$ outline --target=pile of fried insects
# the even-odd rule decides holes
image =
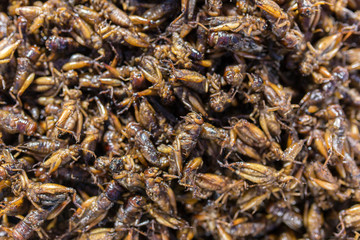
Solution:
[[[309,239],[359,239],[360,225],[360,94],[360,0],[77,0],[6,0],[1,2],[0,13],[0,238],[6,240],[46,239],[111,240],[126,239],[179,240],[204,239],[255,239],[278,240]]]

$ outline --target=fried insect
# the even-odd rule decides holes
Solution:
[[[90,2],[94,9],[98,11],[102,11],[103,16],[108,19],[115,23],[117,25],[119,25],[123,27],[132,27],[133,25],[132,21],[130,19],[126,13],[119,9],[116,5],[111,2],[107,0],[91,0]]]
[[[135,226],[139,223],[142,213],[143,215],[142,210],[145,206],[146,204],[146,200],[144,197],[140,196],[136,196],[129,198],[129,199],[127,203],[124,207],[119,208],[116,217],[117,218],[115,224],[116,229],[120,229],[126,227],[134,225]]]
[[[273,168],[259,164],[255,163],[235,162],[236,163],[222,165],[228,168],[233,171],[241,177],[252,182],[259,184],[266,185],[276,183],[274,182],[284,183],[288,181],[293,179],[293,177],[292,176],[288,176],[280,171],[281,172],[278,172]]]
[[[160,208],[160,209],[169,214],[177,214],[176,200],[175,195],[173,191],[169,186],[169,185],[163,182],[161,177],[158,176],[161,174],[161,170],[158,169],[154,167],[146,170],[145,170],[144,174],[146,186],[146,192],[149,198],[157,204]]]
[[[26,174],[22,169],[22,174],[13,177],[18,177],[15,182],[13,186],[13,192],[18,195],[25,191],[27,199],[31,202],[34,207],[39,210],[43,210],[55,206],[46,216],[47,219],[52,219],[56,217],[71,201],[71,195],[74,201],[76,195],[76,191],[72,188],[66,187],[58,184],[48,183],[43,184],[38,182],[34,182],[28,179]]]
[[[356,239],[360,237],[358,215],[360,196],[360,100],[359,51],[360,1],[356,0],[230,0],[183,0],[149,1],[127,0],[6,0],[0,8],[0,239],[152,239],[269,239]]]
[[[78,143],[81,133],[83,121],[83,115],[81,106],[79,106],[79,99],[83,93],[79,90],[71,89],[66,91],[67,95],[64,102],[62,106],[62,111],[55,125],[56,129],[57,129],[63,132],[72,134],[75,138]]]
[[[12,228],[10,229],[4,229],[8,234],[10,236],[14,239],[19,240],[23,240],[30,239],[36,230],[40,238],[43,238],[44,235],[42,234],[41,227],[44,223],[51,212],[51,208],[48,210],[38,209],[34,209],[29,212],[21,221]]]
[[[81,204],[77,210],[70,219],[69,228],[70,232],[76,231],[80,231],[85,232],[89,230],[99,223],[100,221],[104,219],[107,214],[108,210],[114,205],[114,202],[118,200],[123,191],[123,190],[115,181],[111,181],[104,191],[98,196],[91,197]]]
[[[7,107],[3,107],[0,111],[0,120],[1,124],[0,128],[4,131],[10,134],[14,134],[18,133],[26,135],[31,136],[35,135],[38,127],[38,124],[28,116],[23,113],[18,109]]]

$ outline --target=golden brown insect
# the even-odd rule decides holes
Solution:
[[[229,92],[225,92],[222,88],[221,90],[221,85],[224,85],[224,80],[217,74],[212,74],[214,75],[207,74],[207,80],[205,86],[205,91],[209,91],[211,94],[209,100],[209,104],[212,109],[217,112],[222,112],[231,105],[236,106],[237,102],[234,97],[235,97],[236,92],[234,88],[231,88]]]
[[[74,8],[74,12],[75,12],[90,25],[95,26],[95,24],[102,22],[104,20],[102,17],[101,13],[97,11],[92,8],[82,5],[76,5]]]
[[[72,70],[65,72],[60,72],[55,68],[54,68],[53,64],[50,64],[50,70],[52,74],[52,76],[45,76],[39,77],[35,79],[34,80],[32,84],[31,90],[41,93],[45,96],[50,96],[58,93],[64,84],[69,85],[73,85],[73,84],[78,82],[78,75],[76,71]],[[39,100],[39,104],[45,105],[46,107],[50,107],[50,102],[48,104],[46,98],[42,98],[40,99]],[[58,105],[59,100],[52,99],[54,100],[51,103],[51,104],[55,104]],[[48,98],[49,102],[51,98]]]
[[[17,68],[16,73],[12,87],[10,88],[10,92],[13,97],[17,100],[20,105],[22,103],[21,102],[20,98],[33,81],[35,77],[34,68],[34,66],[38,59],[40,58],[41,54],[40,48],[36,46],[31,46],[30,48],[26,49],[21,57],[17,58]]]
[[[65,141],[49,139],[40,139],[38,140],[32,141],[21,144],[17,146],[17,148],[35,157],[44,157],[53,152],[63,147],[65,147],[66,143]]]
[[[210,140],[215,141],[221,148],[222,149],[226,149],[231,152],[237,152],[244,155],[259,161],[261,160],[261,156],[257,150],[255,148],[248,145],[238,138],[236,132],[232,130],[226,130],[222,128],[217,128],[208,123],[205,122],[202,126],[201,137]]]
[[[214,192],[221,194],[218,199],[216,199],[215,203],[221,202],[223,205],[227,199],[232,199],[237,197],[235,196],[239,196],[246,187],[246,183],[242,180],[236,180],[226,177],[214,174],[207,173],[203,174],[198,172],[195,177],[195,183],[196,185],[194,191],[194,195],[201,198],[208,197],[210,191],[210,196]]]
[[[359,227],[359,223],[358,214],[360,207],[357,203],[349,208],[341,211],[339,215],[340,219],[341,227],[340,233],[339,231],[338,236],[342,236],[345,231],[345,228],[353,228],[357,230]]]
[[[159,155],[150,137],[150,133],[147,131],[142,129],[140,125],[139,124],[134,122],[130,122],[126,127],[125,129],[125,133],[128,138],[133,138],[135,145],[139,148],[141,153],[147,161],[151,164],[155,166],[161,166],[161,162],[159,160]]]
[[[198,169],[202,166],[203,162],[202,158],[198,157],[189,161],[185,166],[183,170],[182,177],[178,183],[187,187],[193,187],[195,184],[194,180]]]
[[[18,46],[20,45],[21,41],[22,40],[16,40],[16,39],[13,34],[9,36],[4,38],[0,41],[0,64],[9,63],[12,58]]]
[[[27,170],[31,169],[34,163],[34,159],[28,156],[25,156],[21,158],[15,158],[13,154],[12,155],[9,149],[3,149],[0,156],[0,160],[1,164],[0,169],[0,179],[3,180],[7,179],[11,176],[15,175],[19,169]]]
[[[206,81],[206,77],[201,74],[195,71],[184,69],[176,69],[174,67],[172,73],[174,77],[174,80],[178,80],[186,82],[199,83]]]
[[[94,60],[91,58],[82,54],[76,53],[74,54],[73,54],[67,63],[66,63],[62,66],[62,70],[67,71],[86,68],[93,67],[96,69],[102,65],[97,62],[99,61]],[[57,74],[60,75],[62,74]]]
[[[69,228],[70,231],[81,231],[85,232],[89,230],[96,225],[102,220],[104,219],[107,214],[108,210],[113,206],[115,201],[119,199],[121,194],[122,194],[123,190],[115,181],[111,181],[104,191],[98,196],[91,197],[81,204],[77,210],[70,219],[70,223]]]
[[[161,170],[157,168],[153,167],[146,170],[145,170],[144,174],[146,186],[146,192],[149,198],[157,204],[160,208],[162,210],[168,214],[176,214],[177,212],[176,201],[175,195],[173,191],[163,180],[159,175],[161,174]]]
[[[36,209],[41,210],[55,206],[51,211],[46,217],[48,219],[52,219],[56,217],[71,201],[71,196],[75,200],[76,191],[72,188],[66,187],[58,184],[48,183],[43,184],[38,182],[34,182],[28,179],[26,173],[22,170],[21,174],[17,176],[18,178],[13,186],[13,191],[15,195],[20,194],[24,191],[26,192],[26,197],[32,204]]]
[[[54,172],[61,166],[66,164],[72,160],[76,161],[80,153],[80,149],[81,149],[80,145],[74,144],[76,145],[72,145],[65,149],[61,148],[55,152],[47,159],[42,163],[41,162],[41,166],[47,169],[49,169],[48,174],[52,174]]]
[[[133,24],[126,13],[119,9],[116,5],[111,2],[107,0],[91,0],[90,2],[94,9],[98,11],[101,11],[105,18],[109,19],[114,23],[123,27],[131,27],[134,25]]]
[[[205,109],[204,108],[203,103],[200,96],[195,92],[185,87],[174,87],[173,89],[176,97],[181,100],[181,101],[189,111],[196,112],[203,115],[203,116],[207,116],[208,115]],[[213,105],[218,106],[216,103]]]
[[[56,0],[52,0],[46,2],[40,6],[27,6],[19,7],[15,10],[15,14],[23,16],[28,20],[32,21],[32,22],[29,28],[29,32],[32,33],[36,32],[39,28],[43,26],[47,19],[52,19],[54,16],[54,10],[58,7],[63,7],[64,5],[65,4],[60,1]]]
[[[173,0],[167,0],[150,8],[143,13],[142,17],[144,17],[144,18],[152,21],[154,23],[150,25],[150,27],[158,25],[164,21],[167,15],[173,13],[177,8],[177,2]]]
[[[276,171],[274,168],[270,167],[260,164],[255,163],[235,162],[236,163],[222,165],[228,168],[233,171],[241,177],[245,179],[255,183],[264,185],[273,184],[276,182],[283,183],[293,179],[293,177],[292,176],[288,176],[284,174],[280,171],[280,172]]]
[[[263,93],[266,100],[271,107],[269,110],[273,110],[277,111],[280,115],[286,118],[287,117],[292,113],[293,108],[297,107],[297,105],[292,105],[291,102],[291,94],[287,93],[280,85],[277,85],[269,81],[265,81],[264,84]]]
[[[203,54],[201,53],[188,42],[181,38],[179,34],[175,32],[175,33],[172,34],[172,38],[171,39],[172,43],[170,49],[173,56],[169,54],[172,61],[174,61],[176,66],[177,65],[184,66],[186,69],[191,68],[192,64],[190,58],[197,60],[201,60],[203,58]]]
[[[271,196],[271,192],[264,189],[262,189],[258,187],[254,188],[252,188],[247,190],[243,192],[242,196],[237,201],[238,206],[239,204],[240,211],[244,212],[247,211],[252,210],[253,213],[257,212],[263,203],[267,201],[270,197]],[[279,190],[275,189],[273,191],[277,191]]]
[[[306,52],[305,57],[302,63],[301,62],[300,70],[302,74],[307,75],[311,74],[314,70],[318,70],[321,65],[327,65],[329,61],[333,58],[342,46],[343,38],[344,33],[340,32],[323,38],[316,42],[315,46],[312,46],[309,42],[307,45],[309,50]]]
[[[272,27],[272,31],[277,38],[279,38],[280,42],[288,48],[292,48],[297,47],[302,43],[303,37],[300,31],[291,28],[291,22],[289,17],[287,13],[281,9],[279,5],[275,2],[271,0],[256,0],[256,4],[262,11],[262,13],[266,19],[270,22]]]
[[[94,97],[97,106],[98,116],[91,117],[90,119],[85,120],[85,137],[82,141],[81,143],[81,147],[84,157],[85,161],[88,161],[91,157],[95,155],[94,152],[96,148],[97,143],[101,140],[101,137],[104,131],[104,122],[108,120],[109,118],[108,111],[104,105],[103,105],[98,97]]]
[[[266,136],[264,132],[254,124],[251,123],[244,119],[240,119],[240,120],[235,122],[233,126],[233,129],[236,133],[239,138],[245,143],[251,146],[259,148],[266,147],[270,145],[270,143]]]
[[[246,69],[246,65],[244,61],[245,60],[239,60],[241,61],[239,64],[235,65],[229,65],[225,68],[224,73],[224,80],[230,85],[238,89],[241,85],[245,77]]]
[[[62,106],[62,110],[56,123],[55,127],[61,131],[72,134],[75,138],[78,143],[80,139],[83,121],[83,115],[81,106],[79,106],[79,100],[82,94],[81,90],[71,89],[66,91],[66,97],[64,102]]]
[[[102,36],[103,39],[108,41],[112,43],[117,43],[123,40],[127,43],[133,46],[145,48],[149,46],[149,43],[148,38],[145,34],[137,33],[125,28],[119,27],[121,26],[111,25],[104,21],[98,25],[98,31],[97,29],[98,34]]]
[[[154,85],[142,91],[134,93],[133,96],[122,101],[118,106],[122,108],[126,106],[125,110],[130,107],[134,100],[140,97],[145,96],[159,95],[161,97],[162,101],[168,104],[174,102],[175,98],[173,94],[173,90],[171,87],[170,83],[166,82],[159,67],[159,61],[152,56],[146,55],[138,59],[140,63],[138,67],[139,69],[146,79],[148,81]]]
[[[357,31],[360,21],[360,1],[356,0],[226,0],[173,0],[159,1],[117,0],[6,0],[0,8],[0,239],[148,239],[157,240],[182,239],[296,239],[359,238],[358,203],[360,199],[360,121],[359,37]]]
[[[337,105],[329,105],[326,109],[322,110],[317,113],[318,116],[322,116],[329,121],[327,123],[327,128],[324,135],[327,148],[328,156],[325,163],[326,165],[334,152],[337,156],[342,157],[346,153],[344,148],[346,131],[347,123],[344,118],[345,114],[341,106]]]
[[[113,175],[113,179],[114,179],[123,187],[128,190],[133,192],[144,193],[146,187],[143,174],[131,171],[125,170],[121,170],[123,171],[114,171]]]
[[[182,219],[173,216],[150,205],[148,205],[147,207],[146,205],[147,212],[160,224],[173,229],[178,229],[183,228],[188,226],[187,222]]]
[[[207,13],[211,16],[216,16],[220,15],[220,13],[222,5],[222,1],[220,0],[211,0],[207,1]]]
[[[208,24],[211,26],[208,31],[213,31],[215,32],[220,31],[224,31],[239,32],[243,34],[248,37],[252,36],[256,36],[262,33],[267,29],[267,25],[264,19],[255,16],[249,15],[241,16],[219,17],[213,17],[208,19]]]
[[[10,200],[11,199],[5,199],[8,201],[5,201],[1,204],[2,208],[0,211],[0,216],[6,215],[7,216],[14,216],[23,214],[27,212],[28,208],[28,207],[25,201],[24,195],[22,195],[18,197]]]
[[[192,113],[188,113],[184,120],[186,121],[179,125],[176,131],[176,135],[177,134],[173,143],[173,159],[175,163],[176,168],[179,175],[181,174],[183,166],[183,159],[185,159],[189,156],[191,152],[195,147],[199,138],[201,130],[201,126],[204,122],[202,117],[194,112],[190,112]]]

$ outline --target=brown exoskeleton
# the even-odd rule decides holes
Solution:
[[[280,218],[287,226],[296,231],[302,228],[303,226],[303,219],[302,214],[298,213],[298,209],[289,208],[287,203],[283,201],[278,201],[280,202],[270,204],[267,209],[268,213],[276,217],[276,218]]]
[[[324,223],[324,217],[322,211],[319,206],[315,203],[312,203],[309,210],[307,208],[304,214],[304,226],[306,227],[311,239],[322,239],[325,237],[325,233],[323,228],[322,226]]]
[[[25,240],[30,239],[33,235],[35,231],[36,231],[41,239],[45,238],[44,234],[41,228],[41,227],[48,218],[51,213],[52,209],[56,209],[57,204],[47,209],[34,209],[29,212],[23,219],[12,228],[6,228],[2,227],[12,239],[21,240]]]
[[[19,109],[7,107],[3,107],[0,111],[0,129],[10,134],[14,134],[18,133],[30,136],[36,135],[37,127],[38,129],[38,124],[28,116],[21,112]]]
[[[102,103],[98,97],[94,97],[95,103],[96,101],[98,115],[85,119],[85,129],[84,127],[85,137],[81,143],[81,147],[84,157],[85,161],[87,161],[93,156],[94,156],[93,152],[95,151],[97,145],[100,141],[104,131],[104,124],[109,118],[109,114],[107,109]]]
[[[297,1],[298,9],[298,19],[300,23],[301,28],[306,32],[311,31],[313,31],[318,23],[321,15],[321,9],[320,5],[325,4],[327,4],[327,2],[308,0],[299,0]]]
[[[13,86],[10,89],[10,94],[13,98],[17,100],[18,104],[22,105],[20,98],[33,81],[35,79],[34,66],[41,54],[40,48],[35,46],[31,46],[30,48],[26,50],[22,57],[17,58],[17,67],[16,74],[14,80]]]
[[[160,160],[159,154],[152,141],[150,133],[142,128],[138,123],[134,122],[130,122],[126,127],[124,133],[124,135],[128,137],[128,139],[132,140],[136,143],[135,144],[139,149],[144,158],[151,164],[158,167],[162,166],[162,162]]]
[[[110,1],[106,0],[91,0],[90,2],[94,9],[98,11],[101,11],[105,18],[109,19],[114,23],[123,27],[132,27],[133,25],[132,21],[130,19],[126,13],[121,10],[114,4]]]
[[[149,40],[146,34],[142,33],[137,33],[128,29],[115,25],[111,25],[104,21],[96,27],[99,29],[97,30],[98,34],[102,36],[103,39],[108,41],[112,43],[117,43],[123,40],[132,46],[146,48],[149,46]]]
[[[169,185],[164,182],[163,178],[159,177],[162,172],[157,167],[152,167],[145,170],[144,174],[146,186],[146,192],[149,198],[157,204],[162,210],[168,214],[176,214],[177,212],[176,199],[175,195],[173,191],[169,186]]]
[[[3,149],[0,155],[0,164],[1,162],[0,169],[0,180],[4,180],[16,174],[18,169],[22,169],[27,170],[31,169],[34,163],[34,159],[32,157],[26,156],[25,156],[21,158],[15,158],[11,153],[9,149]]]
[[[260,164],[256,163],[236,162],[229,164],[222,164],[222,166],[227,168],[233,171],[238,175],[243,178],[254,183],[265,185],[271,185],[275,183],[279,183],[281,184],[286,182],[290,180],[298,180],[291,176],[288,176],[280,171],[276,171],[274,168]]]
[[[70,232],[75,231],[81,231],[85,232],[87,231],[96,225],[102,220],[104,219],[107,214],[109,209],[114,205],[114,202],[118,200],[123,191],[123,190],[115,181],[111,181],[104,191],[99,196],[95,196],[88,199],[81,205],[70,219],[70,223],[69,228]]]
[[[56,171],[59,167],[64,165],[71,161],[72,160],[76,161],[79,156],[80,152],[80,150],[85,150],[93,154],[92,151],[85,149],[81,148],[81,146],[77,144],[73,144],[75,145],[72,145],[67,148],[62,148],[53,153],[50,157],[40,164],[40,166],[44,168],[49,169],[48,174],[51,174]]]
[[[254,236],[259,236],[263,235],[266,228],[266,219],[254,221],[247,221],[247,218],[237,218],[232,222],[231,227],[229,231],[233,236],[242,237]]]
[[[73,38],[67,37],[63,37],[55,35],[52,35],[46,40],[45,45],[47,49],[51,52],[60,53],[66,50],[68,52],[72,52],[76,51],[79,47],[79,45]]]
[[[144,207],[151,216],[159,223],[164,226],[174,229],[179,229],[184,228],[188,226],[188,223],[184,220],[176,216],[177,215],[170,214],[155,207],[155,206],[149,204]]]
[[[226,177],[215,174],[207,173],[197,173],[195,176],[195,180],[194,195],[201,198],[209,197],[213,192],[220,194],[219,198],[214,203],[219,203],[225,204],[227,199],[234,199],[238,197],[246,187],[245,181],[241,180],[236,180]]]
[[[233,126],[233,131],[235,131],[238,137],[239,138],[245,143],[251,146],[258,148],[269,147],[270,143],[266,136],[264,132],[254,124],[251,123],[244,119],[239,119],[241,120],[236,121]]]
[[[340,105],[335,104],[327,107],[326,109],[320,111],[315,115],[325,118],[327,121],[326,128],[324,136],[327,147],[327,152],[328,156],[326,159],[325,166],[329,160],[334,152],[339,158],[344,158],[345,150],[345,142],[347,131],[346,132],[347,126],[347,122],[345,118],[345,113]]]
[[[225,31],[238,32],[242,33],[246,36],[250,37],[251,36],[256,36],[262,33],[267,29],[267,25],[264,19],[255,16],[249,15],[240,16],[218,17],[213,17],[208,19],[208,24],[211,26],[208,31],[215,31],[213,32],[221,31]]]
[[[257,0],[256,5],[261,9],[264,16],[271,24],[273,33],[285,47],[290,48],[299,48],[302,42],[304,37],[301,32],[291,27],[291,23],[289,15],[283,10],[281,8],[275,1],[269,0]]]
[[[119,208],[118,213],[117,211],[115,226],[118,231],[122,228],[127,227],[134,225],[136,226],[138,224],[143,213],[142,211],[146,204],[146,199],[139,195],[129,198],[129,199],[127,203],[124,207]]]
[[[0,41],[0,64],[2,64],[10,62],[18,46],[20,45],[21,41],[22,40],[16,40],[16,39],[13,34],[9,36],[4,38]]]
[[[344,33],[343,32],[339,32],[332,35],[325,37],[317,41],[314,47],[309,42],[307,45],[309,50],[305,53],[305,57],[300,66],[300,70],[303,75],[307,75],[311,74],[314,70],[317,71],[320,66],[327,65],[331,59],[335,57],[335,56],[339,50],[343,45],[343,41],[347,38],[347,36],[343,37]]]
[[[111,228],[96,228],[86,233],[82,233],[78,240],[115,240],[120,239],[121,236],[119,234],[115,229]]]
[[[251,38],[244,38],[242,34],[238,33],[230,33],[223,31],[218,32],[213,32],[208,35],[208,44],[216,49],[221,49],[223,48],[233,52],[241,51],[242,55],[252,58],[257,58],[257,56],[261,56],[261,52],[263,51],[264,47],[260,42],[255,39]]]
[[[46,218],[51,219],[55,218],[67,205],[71,200],[71,195],[75,203],[76,190],[72,188],[63,186],[58,184],[50,183],[43,183],[36,182],[29,180],[25,172],[21,170],[22,173],[14,177],[16,182],[13,185],[13,192],[17,195],[21,194],[25,190],[27,199],[29,200],[36,209],[41,210],[46,209],[49,207],[57,206],[52,209],[51,213],[48,214]]]
[[[178,174],[181,175],[183,166],[184,159],[188,157],[193,149],[194,149],[196,145],[201,132],[201,127],[204,122],[203,118],[195,112],[191,112],[186,115],[184,119],[185,121],[178,126],[176,133],[177,134],[173,143],[173,158]]]
[[[65,88],[65,92],[66,96],[64,100],[65,100],[62,106],[62,111],[55,125],[57,129],[63,132],[69,133],[73,135],[77,142],[80,141],[81,134],[83,122],[83,111],[79,100],[82,94],[81,90],[69,89]]]
[[[341,237],[345,233],[345,229],[348,228],[352,228],[356,230],[358,230],[360,221],[359,216],[360,205],[359,204],[355,204],[349,208],[341,211],[339,215],[341,227],[340,232],[336,235]]]
[[[19,149],[24,152],[37,158],[43,158],[45,157],[49,154],[61,148],[66,146],[66,142],[61,140],[51,139],[40,139],[38,140],[22,143],[15,148]]]
[[[181,38],[179,34],[175,32],[174,32],[171,39],[172,43],[170,49],[172,54],[169,54],[171,60],[175,62],[175,65],[177,65],[183,66],[187,69],[191,68],[193,64],[192,63],[190,59],[191,58],[196,60],[200,60],[203,58],[203,54],[201,53],[188,42]]]

